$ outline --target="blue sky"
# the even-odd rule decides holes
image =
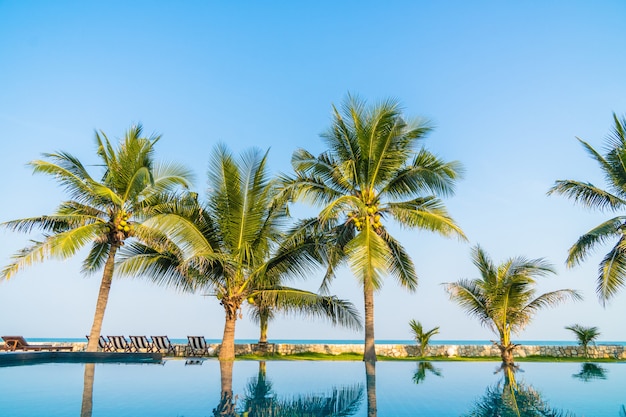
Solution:
[[[290,156],[298,146],[319,154],[324,148],[319,135],[329,125],[332,104],[340,104],[349,91],[373,103],[389,97],[398,98],[408,116],[429,118],[436,128],[424,144],[444,159],[461,161],[467,173],[446,205],[471,242],[464,243],[423,232],[393,229],[413,257],[421,283],[416,293],[405,293],[390,279],[376,298],[376,339],[409,339],[408,320],[418,319],[428,328],[440,326],[439,339],[491,339],[491,334],[449,300],[440,283],[477,276],[470,259],[470,247],[478,242],[498,263],[511,256],[544,257],[556,266],[558,274],[543,281],[539,291],[574,287],[582,292],[586,300],[540,312],[518,339],[570,340],[573,336],[562,327],[576,323],[599,326],[602,340],[626,340],[622,319],[626,314],[626,289],[603,308],[595,296],[596,271],[602,250],[578,268],[565,268],[567,250],[580,235],[611,216],[575,206],[568,200],[545,194],[556,179],[577,179],[603,184],[599,170],[575,139],[578,135],[600,150],[612,125],[612,113],[626,115],[626,57],[622,45],[626,35],[626,3],[621,1],[431,2],[420,1],[268,2],[160,1],[112,2],[28,1],[0,1],[0,164],[1,221],[50,213],[66,196],[50,178],[32,175],[26,164],[46,152],[66,150],[87,164],[95,160],[94,130],[102,130],[111,138],[120,138],[132,123],[143,123],[145,132],[162,134],[156,158],[187,164],[197,174],[194,188],[204,194],[209,153],[217,142],[225,142],[236,153],[254,146],[269,150],[272,171],[290,171]],[[70,262],[49,261],[25,270],[7,282],[0,283],[0,333],[40,337],[82,337],[90,329],[100,276],[81,277],[79,256]],[[174,338],[195,334],[221,338],[224,314],[214,299],[155,287],[145,280],[119,279],[114,282],[103,328],[103,334],[167,334]],[[306,320],[288,317],[271,323],[269,338],[361,339],[361,334]],[[362,294],[354,278],[344,269],[335,280],[331,291],[362,309]],[[0,264],[7,265],[11,255],[26,244],[28,237],[0,230]],[[237,338],[257,338],[257,329],[245,316],[237,328]],[[298,285],[313,290],[320,284],[318,275]]]

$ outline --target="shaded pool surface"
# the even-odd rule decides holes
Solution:
[[[214,359],[192,360],[176,359],[157,364],[105,363],[44,363],[0,368],[0,415],[21,417],[32,416],[165,416],[170,417],[213,416],[286,416],[381,416],[598,416],[626,417],[626,363],[522,363],[518,371],[500,370],[497,362],[378,362],[373,367],[357,361],[241,361],[222,363]]]

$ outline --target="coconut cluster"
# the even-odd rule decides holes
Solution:
[[[117,234],[118,240],[123,240],[133,235],[134,229],[133,223],[129,221],[131,214],[126,212],[122,211],[108,226],[110,232],[112,231]]]
[[[371,225],[375,230],[379,230],[382,226],[381,220],[381,216],[378,210],[378,207],[374,205],[368,205],[366,211],[364,215],[358,212],[354,212],[350,213],[349,217],[349,221],[353,222],[356,229],[360,232],[367,225]]]

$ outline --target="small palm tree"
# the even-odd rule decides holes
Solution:
[[[306,200],[322,207],[318,217],[322,225],[335,227],[334,253],[325,284],[334,276],[333,272],[339,262],[346,262],[363,289],[365,322],[364,361],[376,362],[374,327],[374,293],[381,288],[385,276],[392,276],[405,290],[416,291],[417,276],[413,262],[403,246],[389,232],[386,225],[393,221],[406,228],[428,230],[447,237],[454,236],[464,239],[464,233],[449,215],[441,198],[453,194],[455,184],[463,168],[456,162],[446,162],[419,145],[432,128],[422,120],[406,120],[397,101],[389,100],[372,107],[357,98],[349,95],[341,111],[333,106],[333,119],[331,127],[322,135],[329,149],[317,157],[302,148],[294,152],[292,159],[295,177],[284,177],[285,191],[294,200]]]
[[[326,318],[332,321],[338,316],[338,311],[344,311],[346,320],[350,320],[349,326],[356,328],[361,328],[360,316],[353,304],[346,300],[341,300],[334,296],[320,294],[291,287],[286,287],[278,285],[273,285],[264,290],[260,289],[256,294],[247,298],[251,320],[259,325],[260,334],[258,343],[261,350],[268,342],[268,330],[269,324],[279,313],[309,317],[315,317]]]
[[[583,348],[584,354],[586,358],[588,355],[588,345],[591,343],[595,343],[595,341],[600,335],[599,328],[594,326],[590,327],[586,327],[578,324],[575,324],[570,326],[566,326],[565,329],[572,331],[575,335],[579,343]]]
[[[599,165],[607,182],[607,188],[603,189],[590,183],[573,180],[558,180],[552,188],[548,191],[548,195],[555,194],[563,195],[586,207],[599,210],[606,210],[614,212],[626,210],[626,118],[619,118],[613,113],[614,127],[606,142],[606,150],[603,156],[585,141],[578,139],[588,153]],[[568,267],[573,267],[581,263],[593,252],[595,248],[612,240],[616,242],[614,246],[603,258],[598,269],[597,286],[596,291],[600,300],[603,304],[618,293],[617,292],[626,285],[626,215],[619,215],[604,222],[582,235],[570,249],[566,262]]]
[[[96,133],[97,155],[101,162],[97,165],[101,169],[100,178],[93,177],[77,158],[66,152],[45,154],[46,160],[37,160],[30,163],[35,173],[49,174],[69,193],[70,200],[63,202],[53,214],[4,222],[2,226],[11,230],[28,233],[38,228],[44,232],[43,239],[19,251],[13,258],[13,262],[1,271],[0,279],[9,278],[25,267],[48,258],[68,259],[86,246],[91,245],[90,251],[83,263],[83,272],[89,274],[103,269],[93,322],[87,347],[87,351],[96,351],[114,272],[115,260],[119,250],[125,243],[156,232],[144,226],[142,222],[149,218],[151,208],[160,202],[164,193],[190,184],[191,173],[184,166],[156,164],[154,160],[154,147],[160,136],[142,137],[142,126],[134,126],[128,131],[116,150],[103,132]]]
[[[418,321],[412,319],[409,323],[413,336],[416,341],[420,346],[420,356],[425,357],[426,349],[432,336],[433,336],[439,333],[439,327],[436,327],[428,331],[424,331],[422,324]]]
[[[542,259],[531,260],[521,257],[511,258],[500,265],[495,265],[479,245],[472,249],[473,264],[480,270],[480,278],[470,280],[464,279],[454,283],[446,283],[446,289],[451,299],[472,316],[476,317],[498,335],[499,339],[495,344],[500,349],[503,365],[513,365],[513,352],[517,345],[511,342],[511,334],[520,332],[531,320],[536,312],[542,308],[556,305],[568,299],[578,300],[582,298],[576,290],[564,289],[546,293],[535,298],[536,277],[544,276],[554,272],[553,267]]]

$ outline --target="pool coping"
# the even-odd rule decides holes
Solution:
[[[164,356],[160,353],[132,353],[110,352],[76,352],[38,351],[36,352],[12,352],[0,353],[0,367],[24,365],[44,363],[125,363],[129,364],[156,363],[161,363]]]

